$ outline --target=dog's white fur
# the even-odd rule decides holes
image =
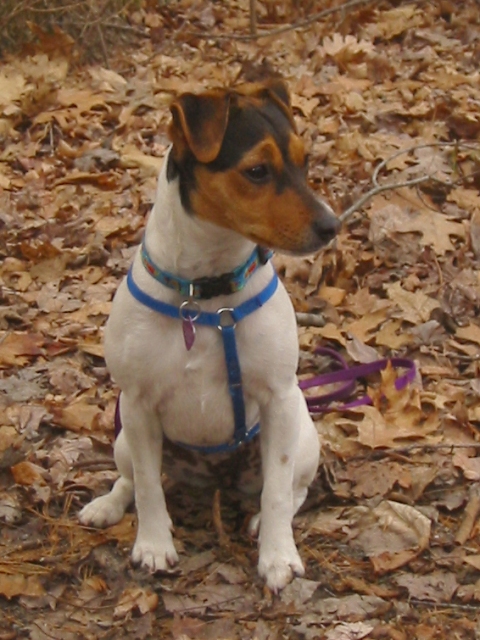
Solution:
[[[120,408],[123,428],[115,444],[115,459],[120,476],[110,493],[94,500],[80,511],[80,519],[83,524],[101,527],[112,525],[121,519],[128,505],[135,499],[138,516],[138,531],[132,554],[133,559],[153,571],[164,570],[178,560],[171,533],[172,524],[168,514],[161,482],[162,439],[164,435],[169,439],[197,445],[214,445],[230,441],[233,431],[233,416],[227,381],[222,341],[217,329],[199,326],[192,351],[186,350],[180,321],[163,316],[143,306],[132,297],[123,281],[116,294],[105,334],[106,361],[112,376],[122,391]],[[319,438],[297,383],[298,338],[293,307],[283,285],[279,283],[277,291],[267,304],[240,322],[236,331],[248,425],[252,426],[260,418],[263,479],[260,515],[253,519],[252,530],[259,529],[259,572],[271,589],[278,592],[296,575],[305,573],[293,537],[292,518],[305,499],[319,463]],[[178,178],[168,183],[165,162],[159,181],[154,207],[146,228],[146,244],[153,261],[167,271],[189,279],[228,273],[248,258],[255,245],[238,234],[201,220],[185,212],[179,197]],[[205,312],[236,306],[262,289],[271,280],[273,268],[270,263],[255,272],[241,292],[199,303]],[[133,277],[140,288],[155,298],[177,305],[183,300],[178,294],[155,281],[145,270],[137,251],[133,267]]]

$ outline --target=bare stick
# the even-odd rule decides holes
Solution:
[[[324,327],[326,323],[325,319],[322,314],[312,313],[307,313],[297,312],[296,315],[297,324],[301,326],[305,326]]]
[[[220,491],[218,488],[215,492],[214,497],[212,511],[212,518],[214,527],[218,537],[219,543],[221,547],[227,547],[230,545],[230,541],[229,537],[225,531],[222,520],[221,514]]]
[[[436,143],[429,143],[417,145],[402,149],[380,162],[376,167],[373,173],[372,178],[373,188],[361,196],[358,200],[339,216],[339,221],[344,222],[363,206],[367,200],[384,191],[393,190],[405,187],[415,186],[428,181],[434,181],[446,185],[450,187],[454,186],[454,182],[446,182],[440,180],[433,175],[426,175],[413,178],[409,180],[396,183],[387,183],[382,185],[378,182],[380,172],[385,169],[388,163],[400,156],[421,149],[435,147],[448,147],[468,149],[478,151],[479,149],[478,145],[472,145],[467,143],[457,142],[450,143],[446,142],[440,142]]]
[[[276,36],[297,29],[304,28],[329,15],[342,11],[348,10],[357,6],[378,1],[376,0],[350,0],[338,6],[325,9],[315,14],[309,18],[293,24],[287,25],[268,31],[257,32],[249,35],[221,34],[216,35],[199,32],[192,32],[188,34],[196,37],[217,40],[221,40],[225,39],[232,40],[232,39],[248,41],[266,37]]]
[[[365,202],[374,196],[384,191],[413,186],[430,180],[432,176],[422,176],[410,180],[397,183],[391,183],[383,185],[379,185],[374,187],[364,194],[352,205],[348,208],[339,216],[339,220],[343,223],[365,204]]]
[[[455,538],[455,543],[462,545],[470,538],[475,522],[480,511],[480,487],[478,483],[470,487],[469,495],[469,499],[465,509],[462,521]]]
[[[250,35],[254,37],[257,35],[257,21],[256,4],[256,0],[251,0],[249,1],[250,13]]]

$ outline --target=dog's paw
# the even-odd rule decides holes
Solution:
[[[137,564],[147,569],[151,572],[164,571],[168,570],[178,562],[178,555],[174,546],[172,537],[169,531],[162,540],[144,540],[137,538],[132,551],[132,559],[133,563]]]
[[[295,576],[303,576],[305,572],[303,564],[293,541],[292,544],[285,548],[260,549],[258,568],[259,575],[266,581],[266,584],[272,592],[277,593],[283,589]]]
[[[95,499],[84,507],[83,507],[78,516],[80,521],[83,525],[104,528],[116,524],[122,519],[125,511],[122,505],[109,494],[106,494]]]

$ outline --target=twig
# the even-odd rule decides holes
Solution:
[[[423,600],[411,598],[407,600],[410,605],[432,607],[436,609],[448,609],[468,611],[477,612],[478,614],[479,609],[479,605],[474,605],[462,604],[450,602],[436,602],[429,600]]]
[[[226,547],[230,546],[230,541],[229,537],[225,531],[222,520],[221,515],[220,492],[219,488],[215,491],[212,510],[212,518],[214,527],[218,537],[220,546],[222,547]]]
[[[419,145],[415,145],[402,149],[380,162],[377,166],[372,176],[372,182],[376,187],[379,186],[378,181],[379,173],[386,167],[388,163],[400,156],[406,154],[425,148],[444,147],[452,147],[457,149],[462,148],[479,151],[478,145],[456,141],[451,143],[447,142],[427,143]],[[454,184],[447,183],[450,187]],[[435,179],[432,175],[430,179]]]
[[[463,518],[455,538],[455,543],[462,545],[469,539],[476,520],[480,510],[480,486],[477,482],[469,489],[469,497],[467,505],[465,509]]]
[[[256,0],[249,0],[250,18],[250,35],[254,37],[257,35],[257,21],[256,4]]]
[[[364,194],[352,205],[348,208],[339,216],[339,220],[343,223],[365,204],[365,202],[374,196],[384,191],[399,189],[400,188],[413,186],[430,180],[431,176],[422,176],[413,179],[397,183],[391,183],[383,185],[379,185],[374,187]]]
[[[218,40],[237,40],[250,41],[266,37],[276,36],[294,30],[304,28],[331,14],[350,9],[357,6],[378,1],[376,0],[350,0],[338,6],[325,9],[315,14],[304,20],[268,31],[262,31],[246,35],[224,34],[208,34],[200,32],[188,32],[188,35],[199,38]]]
[[[361,196],[358,200],[339,216],[339,220],[343,223],[364,205],[367,200],[384,191],[393,190],[405,187],[415,186],[431,180],[445,185],[449,187],[453,187],[455,183],[442,181],[438,179],[433,175],[424,175],[404,181],[395,183],[379,184],[379,174],[390,162],[401,155],[409,153],[421,149],[435,147],[446,147],[463,148],[478,151],[478,145],[473,145],[456,141],[451,143],[446,142],[430,143],[413,146],[400,150],[382,161],[377,165],[372,175],[373,188]]]
[[[72,465],[74,469],[79,469],[94,470],[98,469],[109,470],[115,470],[116,468],[115,464],[111,456],[94,460],[84,460],[78,461]]]
[[[110,68],[107,50],[103,34],[102,27],[99,22],[96,24],[96,28],[99,38],[99,40],[101,47],[102,54],[105,66],[108,70]]]
[[[388,456],[408,454],[416,450],[423,450],[426,452],[431,452],[444,450],[448,450],[452,451],[456,449],[471,449],[480,450],[480,443],[472,443],[468,444],[464,443],[459,444],[451,443],[427,444],[429,443],[419,443],[400,447],[396,447],[381,449],[375,449],[361,454],[350,456],[349,461],[355,461],[376,458],[384,458]]]
[[[325,319],[322,314],[312,313],[296,312],[296,319],[298,325],[303,326],[324,327],[326,323]]]

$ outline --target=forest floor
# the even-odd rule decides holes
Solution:
[[[103,63],[79,64],[67,36],[40,34],[35,50],[4,60],[0,73],[0,317],[0,640],[166,639],[349,640],[364,638],[480,639],[480,169],[480,31],[478,2],[367,2],[322,2],[322,9],[337,9],[322,16],[303,15],[288,2],[258,2],[258,27],[269,35],[249,40],[248,2],[178,1],[159,8],[150,3],[130,14],[129,42],[103,54]],[[353,364],[396,355],[413,359],[417,366],[416,381],[397,392],[392,368],[359,383],[356,396],[368,390],[374,405],[329,413],[315,421],[324,447],[324,462],[306,508],[295,519],[295,535],[307,571],[276,597],[265,588],[256,573],[257,547],[245,530],[256,503],[225,489],[219,494],[176,487],[167,493],[181,563],[173,573],[153,576],[132,566],[129,557],[136,529],[134,512],[109,529],[97,531],[79,525],[77,512],[91,497],[106,491],[116,476],[111,453],[116,394],[103,360],[102,333],[113,295],[130,262],[154,198],[156,177],[168,144],[169,102],[180,92],[230,84],[273,69],[289,82],[298,128],[310,152],[310,182],[340,215],[373,187],[372,197],[348,218],[337,240],[321,254],[299,259],[277,255],[274,259],[300,316],[301,376],[323,371],[330,364],[314,352],[319,345],[334,348]],[[304,27],[278,30],[307,18]]]

